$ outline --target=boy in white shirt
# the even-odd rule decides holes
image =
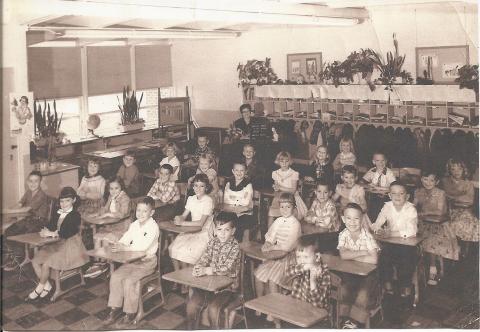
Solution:
[[[129,229],[124,234],[118,242],[112,244],[111,252],[128,251],[144,251],[146,256],[140,260],[124,264],[113,272],[110,279],[110,289],[108,303],[108,307],[110,307],[110,312],[105,323],[106,325],[111,324],[118,319],[121,313],[121,308],[123,304],[124,317],[114,326],[119,329],[127,328],[136,324],[135,318],[138,308],[139,297],[138,282],[144,277],[153,273],[157,264],[157,256],[159,232],[158,225],[152,217],[155,211],[154,207],[155,205],[154,200],[150,197],[145,197],[142,201],[137,204],[136,213],[137,220],[130,224]]]
[[[407,189],[402,183],[395,181],[390,184],[390,191],[389,196],[392,201],[385,203],[376,221],[372,226],[373,231],[380,236],[389,237],[402,237],[406,238],[416,236],[417,230],[417,211],[414,205],[408,201]],[[399,285],[401,289],[401,296],[404,297],[411,295],[411,287],[412,278],[417,262],[417,248],[412,246],[402,245],[396,245],[385,243],[382,248],[382,252],[380,266],[380,272],[382,279],[385,283],[385,290],[389,293],[393,293],[391,283],[393,272],[394,265],[397,271]],[[382,230],[382,226],[387,222],[387,228]]]

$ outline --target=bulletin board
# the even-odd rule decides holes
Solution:
[[[433,80],[434,84],[456,84],[455,80],[458,76],[458,69],[467,64],[469,64],[469,52],[468,45],[461,45],[457,46],[422,47],[416,47],[416,75],[423,78],[426,71],[427,75],[427,78]]]
[[[187,124],[189,121],[189,97],[178,97],[174,98],[159,98],[158,107],[159,125],[170,125]]]
[[[296,81],[300,79],[302,82],[313,83],[318,83],[320,79],[320,74],[323,70],[322,59],[322,52],[316,53],[305,53],[287,54],[287,79],[291,81]]]

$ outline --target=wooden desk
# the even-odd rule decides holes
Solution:
[[[31,257],[30,259],[29,250],[31,246],[34,250],[34,256],[39,247],[55,242],[60,241],[60,237],[41,237],[39,233],[29,233],[7,237],[8,240],[17,242],[25,244],[25,259],[18,265],[21,267],[27,263],[31,262]]]
[[[178,234],[185,233],[193,233],[198,232],[202,230],[202,226],[179,226],[174,224],[173,221],[162,221],[164,222],[159,222],[158,224],[160,231],[170,232]]]
[[[420,280],[420,274],[418,270],[419,268],[423,269],[423,264],[422,253],[420,243],[425,239],[421,236],[411,237],[410,238],[396,237],[382,237],[375,234],[375,239],[380,242],[385,243],[396,245],[404,245],[413,247],[417,247],[419,251],[419,260],[416,267],[413,278],[413,281],[415,289],[415,293],[413,306],[415,307],[419,302],[420,298],[419,294],[420,286],[419,288]]]
[[[376,235],[374,235],[375,239],[380,242],[392,244],[396,245],[417,246],[424,240],[424,238],[420,236],[411,237],[407,238],[401,237],[384,237]]]
[[[27,206],[25,207],[14,209],[3,209],[2,212],[1,216],[2,230],[2,234],[4,233],[6,229],[15,223],[22,218],[28,216],[30,212],[31,208],[31,207]]]
[[[433,223],[443,223],[449,220],[449,217],[446,215],[441,216],[435,215],[422,215],[424,216],[419,216],[418,219],[424,222]]]
[[[317,226],[313,224],[305,223],[307,222],[303,222],[301,223],[302,233],[303,235],[318,234],[328,233],[330,229],[326,228]]]
[[[240,243],[240,248],[244,254],[248,259],[250,274],[250,281],[255,294],[255,288],[254,273],[253,273],[255,266],[254,260],[258,261],[263,262],[270,260],[280,259],[286,256],[288,252],[277,250],[265,252],[261,251],[262,244],[258,242],[251,241],[245,242]]]
[[[110,263],[110,273],[114,272],[114,262],[121,263],[123,264],[133,262],[142,258],[146,256],[145,251],[126,251],[112,252],[110,246],[105,246],[107,247],[102,247],[95,249],[87,251],[87,255],[93,257],[103,259]]]
[[[282,258],[286,256],[288,252],[277,250],[265,252],[261,251],[262,244],[254,241],[250,241],[248,242],[244,242],[240,243],[240,249],[244,252],[246,256],[254,259],[263,262],[267,260],[273,260]]]
[[[217,292],[226,288],[233,284],[234,280],[230,277],[217,275],[196,277],[192,275],[193,267],[189,267],[187,268],[171,272],[163,275],[162,278],[169,281],[179,283],[187,286],[196,288],[212,292]]]
[[[97,216],[87,215],[87,214],[82,216],[82,220],[92,225],[92,229],[93,233],[94,236],[96,232],[98,227],[104,225],[109,225],[118,223],[126,220],[130,217],[121,218],[117,218],[109,217],[101,218]]]
[[[283,294],[276,293],[272,293],[249,301],[245,303],[245,307],[265,314],[286,322],[302,327],[306,328],[310,327],[316,323],[325,319],[328,315],[327,310],[314,307],[314,306],[308,303]]]
[[[242,206],[237,206],[229,204],[222,204],[220,210],[226,212],[231,212],[237,214],[242,213],[243,214],[251,213],[253,212],[253,208],[248,210],[246,210],[246,207]]]
[[[340,256],[336,256],[327,254],[322,254],[321,256],[323,261],[328,265],[329,270],[346,273],[362,276],[366,276],[377,269],[377,265],[351,260],[343,260]]]

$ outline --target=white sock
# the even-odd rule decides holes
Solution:
[[[41,293],[45,287],[45,284],[39,283],[35,289],[35,290],[37,293]]]
[[[39,283],[35,289],[35,290],[30,293],[29,296],[30,299],[36,299],[43,290],[44,288],[44,284]]]
[[[48,280],[45,284],[44,289],[46,291],[48,291],[52,289],[52,286]]]
[[[429,269],[430,275],[435,275],[437,274],[437,270],[436,266],[430,266],[430,271]]]

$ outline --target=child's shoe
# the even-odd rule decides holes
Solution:
[[[344,322],[344,323],[342,327],[342,329],[357,329],[359,327],[357,323],[355,321],[348,319]]]
[[[394,295],[393,287],[391,283],[389,282],[385,282],[384,285],[384,289],[386,294],[393,295]]]
[[[121,311],[120,308],[110,308],[110,311],[104,323],[105,325],[109,325],[114,323],[121,315]]]
[[[101,262],[96,262],[98,263],[94,263],[92,266],[88,268],[84,275],[85,278],[95,278],[108,271],[108,264]]]
[[[118,329],[129,329],[133,327],[136,325],[136,321],[135,318],[136,314],[126,314],[115,324],[115,328]]]
[[[403,298],[405,298],[411,296],[411,288],[409,287],[403,287],[400,292],[400,296]]]

